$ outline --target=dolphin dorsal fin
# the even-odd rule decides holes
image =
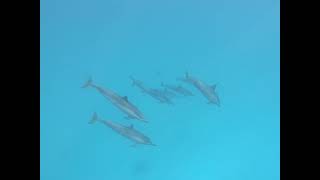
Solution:
[[[188,78],[189,77],[189,73],[187,72],[185,72],[185,77]]]
[[[128,102],[128,97],[126,96],[121,97],[127,102]]]

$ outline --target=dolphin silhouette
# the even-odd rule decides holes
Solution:
[[[201,92],[204,97],[208,99],[208,104],[215,104],[218,106],[220,106],[220,100],[218,95],[216,91],[216,84],[214,85],[208,85],[204,82],[196,78],[189,75],[187,71],[184,78],[180,78],[176,79],[178,80],[188,83],[192,85]]]
[[[90,119],[89,124],[93,124],[96,122],[100,122],[113,130],[124,137],[128,138],[129,139],[135,143],[134,146],[138,144],[146,145],[157,146],[153,143],[152,143],[151,139],[142,133],[135,129],[133,125],[127,126],[122,125],[109,120],[103,120],[99,118],[96,112],[94,112],[94,113],[91,120]]]
[[[117,94],[111,90],[106,88],[103,88],[94,84],[93,83],[92,78],[91,78],[81,87],[83,88],[92,87],[94,88],[107,99],[120,110],[126,114],[127,114],[127,119],[134,119],[139,120],[145,122],[147,122],[147,120],[145,120],[143,113],[133,104],[129,101],[127,96],[121,96]]]

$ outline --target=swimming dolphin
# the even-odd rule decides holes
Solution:
[[[129,139],[135,143],[133,146],[139,144],[156,146],[157,145],[153,144],[149,137],[146,136],[140,132],[136,130],[133,126],[134,125],[126,126],[107,120],[103,120],[98,117],[96,112],[95,111],[92,118],[89,122],[89,124],[93,124],[96,122],[100,122],[109,127],[119,134]]]
[[[216,85],[214,85],[210,86],[205,83],[202,81],[191,76],[186,72],[185,74],[185,78],[178,78],[178,80],[191,84],[199,90],[202,94],[205,97],[209,100],[208,104],[215,104],[218,106],[220,106],[220,100],[218,94],[217,95],[215,88],[216,90]]]
[[[175,86],[177,85],[164,84],[162,81],[161,86],[162,86],[171,90],[185,96],[194,96],[192,92],[180,85]]]
[[[89,87],[89,86],[94,88],[97,90],[114,105],[120,110],[126,114],[127,114],[127,117],[124,118],[129,119],[134,119],[139,120],[145,122],[147,122],[144,117],[144,116],[140,110],[134,105],[129,101],[127,96],[123,96],[123,97],[120,96],[111,90],[109,89],[103,88],[94,84],[93,83],[91,78],[81,87],[84,88]]]
[[[132,79],[132,84],[133,86],[137,86],[141,91],[141,92],[146,94],[152,97],[160,102],[160,103],[173,104],[173,103],[169,97],[169,96],[165,91],[157,89],[152,88],[148,88],[143,85],[142,81],[135,79],[131,76],[130,77],[131,81]]]
[[[164,90],[154,89],[155,88],[150,88],[146,93],[152,97],[156,99],[161,103],[164,103],[172,105],[174,104],[168,96],[169,95],[165,93],[167,92],[164,92]]]
[[[174,92],[167,89],[169,88],[166,88],[159,90],[162,91],[164,95],[168,97],[169,98],[173,98],[177,97],[177,94]]]
[[[140,81],[136,79],[131,76],[130,77],[131,81],[132,79],[132,86],[137,86],[141,91],[145,93],[146,92],[148,91],[148,88],[145,87],[142,81]]]

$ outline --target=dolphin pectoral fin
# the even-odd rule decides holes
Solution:
[[[133,143],[135,144],[130,145],[130,147],[135,148],[137,145],[137,143]]]
[[[128,102],[128,97],[126,96],[121,97],[127,102]]]
[[[211,86],[211,88],[214,92],[215,90],[217,85],[215,84]]]
[[[176,105],[172,102],[170,102],[166,103],[172,106]]]

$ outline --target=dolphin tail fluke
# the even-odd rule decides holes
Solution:
[[[95,111],[90,121],[89,120],[89,124],[94,124],[97,120],[98,122],[98,117],[96,112]]]
[[[132,84],[130,85],[135,86],[135,80],[131,74],[129,77],[132,81]]]
[[[92,78],[90,77],[82,87],[83,88],[85,88],[91,85],[92,85]]]

